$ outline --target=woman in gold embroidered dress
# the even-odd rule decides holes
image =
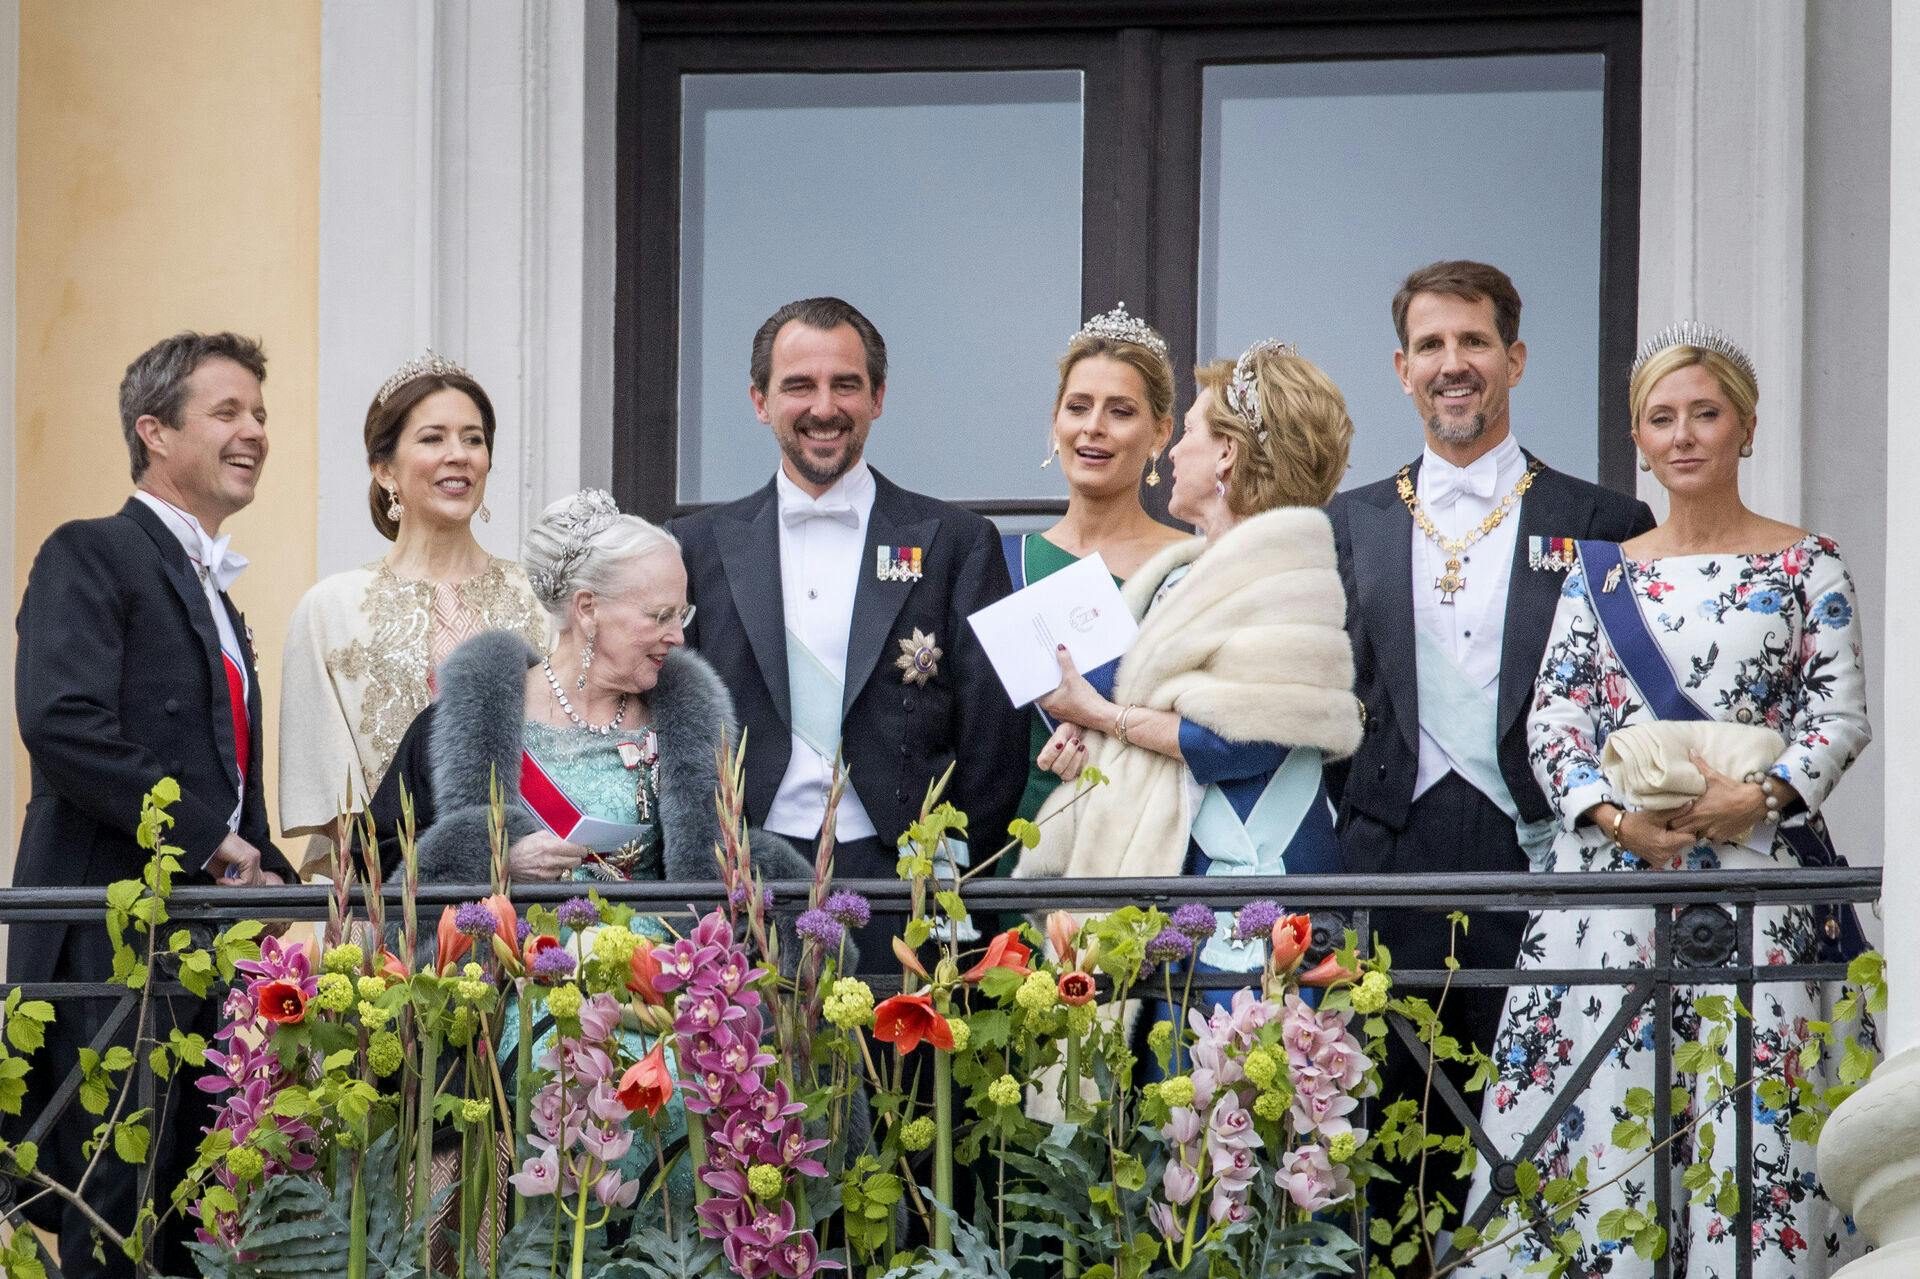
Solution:
[[[434,695],[434,670],[464,640],[487,630],[509,630],[544,652],[546,618],[519,564],[487,553],[472,533],[472,517],[488,518],[484,502],[496,425],[492,403],[480,385],[458,364],[430,352],[404,366],[380,388],[368,409],[364,432],[370,476],[369,505],[375,527],[395,544],[387,555],[364,566],[329,576],[307,592],[293,614],[282,673],[279,810],[285,836],[311,835],[303,871],[322,869],[339,819],[361,810],[376,791],[408,726]]]

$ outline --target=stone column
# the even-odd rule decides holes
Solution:
[[[1863,1090],[1843,1104],[1827,1125],[1819,1150],[1819,1174],[1829,1194],[1848,1211],[1879,1250],[1839,1271],[1846,1279],[1905,1279],[1920,1272],[1920,940],[1910,928],[1891,927],[1885,942],[1892,1005],[1881,1031],[1890,1055]],[[1891,496],[1905,491],[1907,478],[1920,472],[1920,441],[1908,427],[1920,398],[1920,288],[1920,10],[1897,2],[1892,8],[1888,388],[1887,472]],[[1876,746],[1885,752],[1886,777],[1911,780],[1920,768],[1920,602],[1907,587],[1913,579],[1912,548],[1920,543],[1920,502],[1888,500],[1885,548],[1889,572],[1882,656],[1874,665],[1885,688],[1885,709]],[[1920,868],[1909,851],[1916,832],[1910,795],[1888,804],[1883,905],[1887,921],[1911,921],[1920,909]]]

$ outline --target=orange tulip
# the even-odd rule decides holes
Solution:
[[[435,972],[443,976],[471,950],[473,939],[470,935],[462,933],[455,926],[456,907],[449,905],[444,908],[437,927],[436,940]]]
[[[661,963],[652,953],[654,946],[650,940],[642,938],[631,955],[630,962],[630,974],[625,987],[649,1006],[663,1006],[665,1002],[664,996],[656,989],[655,980],[661,972]]]
[[[1299,965],[1311,943],[1311,921],[1308,915],[1288,914],[1276,921],[1271,934],[1273,967],[1277,973],[1288,973]]]
[[[996,968],[1008,968],[1024,976],[1031,971],[1027,962],[1031,957],[1031,949],[1020,941],[1017,930],[1009,929],[993,938],[989,943],[984,957],[974,966],[962,974],[962,981],[977,982],[990,970]]]
[[[1049,914],[1046,921],[1046,937],[1060,965],[1067,967],[1075,967],[1076,953],[1073,940],[1078,931],[1078,921],[1069,911],[1054,911]]]
[[[673,1094],[676,1085],[666,1063],[664,1044],[656,1044],[653,1050],[622,1074],[615,1095],[629,1112],[645,1111],[651,1117],[656,1116]]]
[[[1358,982],[1363,974],[1340,965],[1336,955],[1330,954],[1312,969],[1300,975],[1299,982],[1304,986],[1330,987],[1341,982]]]
[[[933,1009],[931,992],[895,995],[882,1002],[874,1011],[874,1036],[881,1041],[894,1043],[902,1054],[911,1053],[924,1039],[939,1049],[952,1052],[954,1040],[951,1028],[946,1018]]]

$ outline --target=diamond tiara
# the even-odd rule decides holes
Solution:
[[[618,519],[620,512],[611,494],[602,489],[588,488],[575,493],[566,509],[547,518],[547,523],[562,535],[562,546],[549,568],[529,570],[528,576],[537,598],[555,606],[572,594],[573,578],[586,557],[592,536]]]
[[[1170,358],[1166,341],[1146,322],[1128,313],[1123,300],[1111,311],[1092,317],[1075,333],[1074,338],[1091,337],[1104,338],[1126,342],[1145,347],[1164,360]]]
[[[375,402],[377,406],[383,406],[398,387],[416,378],[432,375],[456,375],[470,378],[468,371],[457,362],[440,355],[427,348],[423,355],[415,357],[404,364],[380,386]]]
[[[1297,347],[1293,344],[1275,339],[1265,339],[1248,348],[1238,359],[1226,390],[1227,407],[1254,428],[1260,440],[1264,443],[1266,435],[1256,388],[1255,360],[1264,352],[1274,352],[1286,355],[1298,355]]]
[[[1693,320],[1685,320],[1667,326],[1641,347],[1633,363],[1631,373],[1635,376],[1648,361],[1666,349],[1682,345],[1713,351],[1728,359],[1757,384],[1757,373],[1749,355],[1721,331]]]

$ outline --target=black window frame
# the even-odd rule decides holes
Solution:
[[[1079,69],[1085,75],[1081,313],[1104,308],[1123,297],[1156,323],[1176,353],[1194,351],[1198,301],[1202,79],[1206,65],[1588,52],[1604,54],[1598,471],[1600,483],[1625,493],[1634,490],[1635,464],[1627,425],[1627,378],[1637,331],[1640,161],[1640,0],[1507,0],[1497,3],[1361,0],[1284,4],[1238,0],[716,0],[622,0],[619,29],[613,486],[622,507],[658,520],[707,505],[678,501],[681,76],[700,73]],[[980,497],[960,504],[990,516],[1043,515],[1063,510],[1062,501]],[[1192,394],[1191,366],[1176,358],[1181,403]],[[1163,505],[1165,490],[1149,490],[1148,501]],[[749,337],[740,335],[742,373]]]

